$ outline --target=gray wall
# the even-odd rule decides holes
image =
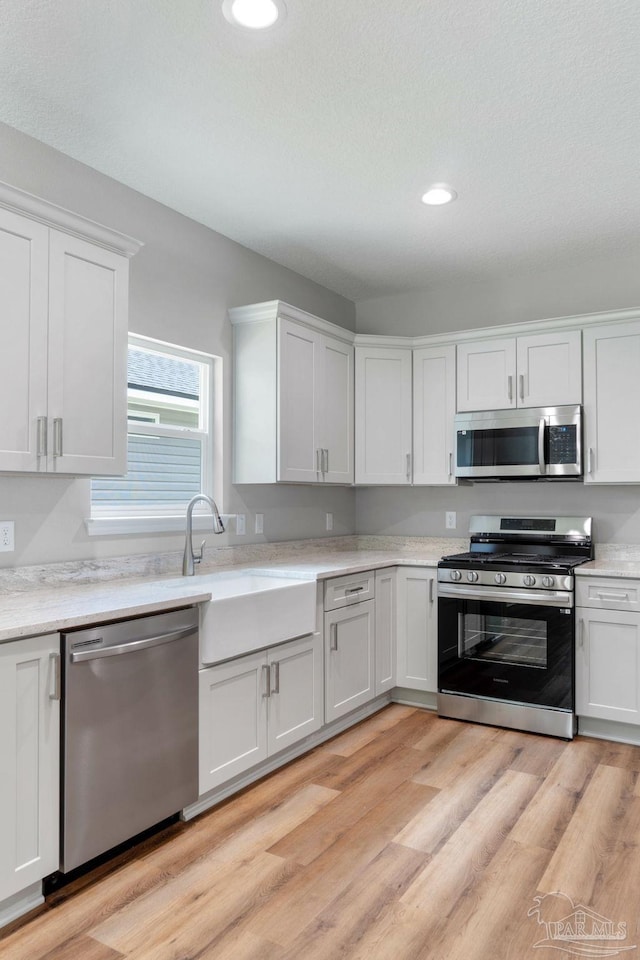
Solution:
[[[411,336],[452,332],[456,330],[635,307],[640,306],[640,245],[601,255],[600,259],[569,263],[542,271],[528,271],[475,282],[442,283],[428,289],[357,303],[357,332]],[[552,513],[593,516],[595,540],[640,544],[640,485],[597,487],[573,483],[472,484],[455,488],[368,488],[357,491],[357,532],[373,534],[436,535],[466,536],[469,516],[475,513]],[[457,531],[444,531],[444,512],[451,509],[457,512]]]
[[[528,270],[475,280],[459,280],[432,285],[426,289],[360,302],[356,306],[356,328],[359,333],[411,336],[451,332],[459,330],[628,308],[640,307],[640,241],[635,246],[612,250],[611,246],[600,258],[573,262],[569,261],[543,270]]]
[[[355,328],[355,308],[351,302],[198,224],[5,125],[0,125],[1,178],[9,183],[143,241],[145,245],[130,264],[130,331],[222,356],[224,369],[225,512],[246,512],[248,536],[206,538],[213,544],[321,536],[325,533],[325,512],[334,513],[333,535],[354,532],[354,491],[341,488],[265,487],[233,488],[230,481],[231,447],[231,330],[226,313],[228,307],[279,298],[350,329]],[[0,519],[16,522],[16,552],[0,555],[0,566],[6,566],[178,549],[184,539],[178,536],[88,538],[83,521],[89,514],[89,481],[44,477],[0,477],[0,482]],[[254,512],[264,512],[265,536],[252,536]]]

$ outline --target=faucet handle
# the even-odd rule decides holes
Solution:
[[[205,547],[206,543],[206,540],[202,540],[199,550],[197,554],[194,551],[194,563],[198,564],[202,561],[204,554]]]

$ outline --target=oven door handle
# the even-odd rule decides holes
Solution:
[[[549,606],[565,608],[570,608],[574,607],[573,594],[562,591],[540,591],[534,595],[529,591],[518,591],[510,588],[506,590],[482,586],[476,588],[446,584],[439,584],[438,591],[439,598],[446,598],[476,600],[492,600],[500,602],[510,602],[514,601],[528,603],[533,606]]]
[[[538,456],[540,475],[546,475],[546,469],[544,445],[546,424],[545,418],[540,418],[538,429]]]

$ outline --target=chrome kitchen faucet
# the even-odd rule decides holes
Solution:
[[[193,509],[199,501],[205,502],[210,506],[213,516],[213,530],[215,534],[222,534],[225,530],[224,525],[215,502],[212,498],[204,494],[198,494],[191,499],[187,507],[186,516],[186,536],[182,572],[183,576],[193,576],[195,572],[195,565],[201,562],[203,558],[206,540],[202,541],[198,554],[194,554],[192,539]]]

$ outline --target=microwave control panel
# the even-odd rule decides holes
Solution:
[[[577,441],[577,426],[574,424],[570,425],[550,425],[548,428],[548,462],[552,464],[573,464],[577,463],[578,456]]]

